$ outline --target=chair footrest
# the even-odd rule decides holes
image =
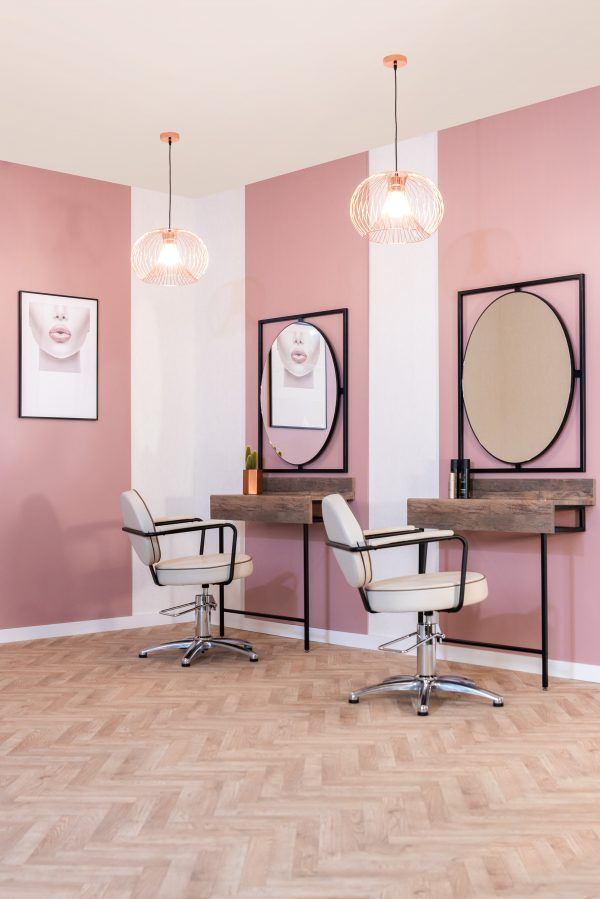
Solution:
[[[439,631],[435,631],[424,638],[419,636],[419,632],[415,632],[401,636],[378,646],[378,650],[398,652],[402,654],[405,654],[418,647],[427,643],[435,641],[442,642],[445,638],[445,634]],[[419,639],[415,643],[405,648],[399,649],[391,649],[395,644],[406,640],[415,636]]]
[[[193,602],[188,602],[159,611],[159,614],[171,617],[177,617],[194,611],[196,607],[195,601]]]
[[[385,650],[397,652],[405,652],[405,650],[399,649],[390,649],[395,644],[407,640],[418,635],[416,631],[401,636],[393,639],[382,644],[378,646],[378,650]]]

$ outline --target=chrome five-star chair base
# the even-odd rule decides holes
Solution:
[[[194,602],[188,603],[162,610],[161,614],[177,617],[193,611],[195,616],[195,631],[193,636],[157,645],[143,650],[139,652],[139,658],[145,658],[151,654],[162,651],[179,649],[186,650],[180,664],[184,667],[189,667],[193,661],[213,649],[225,649],[244,656],[253,662],[257,661],[258,657],[248,642],[225,637],[213,637],[211,630],[211,611],[216,608],[216,603],[213,597],[208,592],[208,588],[204,587],[202,594],[196,595]]]
[[[494,706],[503,706],[503,698],[499,695],[480,688],[470,679],[454,676],[436,676],[436,644],[444,639],[444,635],[438,631],[434,616],[421,613],[419,617],[418,631],[407,636],[417,636],[417,643],[402,653],[417,647],[417,675],[400,675],[388,677],[381,683],[352,692],[349,697],[349,703],[358,703],[362,696],[391,693],[414,695],[417,700],[417,714],[428,715],[431,692],[452,693],[480,697],[491,701]],[[384,644],[382,648],[391,644]]]

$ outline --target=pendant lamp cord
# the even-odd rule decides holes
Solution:
[[[397,61],[394,59],[394,94],[395,116],[395,173],[398,174],[398,123],[397,100]]]
[[[172,186],[171,163],[171,155],[172,139],[173,138],[169,137],[168,142],[169,149],[168,153],[169,175],[169,200],[168,223],[168,230],[171,231],[171,210]]]

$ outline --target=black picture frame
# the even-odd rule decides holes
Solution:
[[[580,473],[586,471],[586,414],[585,327],[585,275],[580,273],[549,278],[521,281],[488,287],[459,291],[457,297],[458,337],[457,352],[458,361],[457,368],[458,436],[457,444],[459,460],[464,457],[465,423],[468,419],[464,402],[463,383],[464,355],[475,323],[465,342],[464,323],[464,304],[466,298],[489,293],[505,294],[514,291],[524,291],[532,293],[549,306],[557,317],[564,331],[572,361],[572,380],[570,397],[562,423],[550,443],[530,461],[541,458],[558,439],[564,428],[573,407],[575,385],[579,384],[578,403],[578,459],[576,465],[550,467],[529,464],[529,462],[511,463],[504,462],[502,466],[471,467],[473,474],[521,474],[525,472],[538,473]],[[579,366],[575,366],[572,338],[560,314],[548,300],[527,289],[566,282],[577,283],[577,303],[578,319],[577,330]],[[477,436],[469,424],[471,432],[480,445]],[[491,455],[483,446],[486,454]]]
[[[258,467],[268,473],[281,473],[290,472],[310,474],[316,472],[331,474],[348,473],[348,308],[333,309],[262,319],[258,321],[258,376],[257,399],[258,434]],[[261,406],[261,382],[265,362],[263,333],[266,326],[279,323],[315,319],[321,319],[328,316],[341,316],[342,324],[342,361],[340,365],[327,334],[323,329],[310,322],[323,336],[330,350],[337,377],[337,395],[334,416],[328,436],[319,450],[312,458],[299,465],[287,462],[285,468],[281,467],[277,468],[263,467],[264,457],[263,451],[265,428]],[[342,419],[342,465],[338,467],[322,467],[314,466],[314,462],[321,456],[330,443],[336,430],[340,414]]]
[[[64,294],[56,294],[42,291],[20,290],[18,294],[18,417],[22,419],[33,419],[63,421],[98,421],[99,412],[99,300],[95,298]],[[96,322],[96,343],[95,347],[96,357],[95,382],[95,416],[74,416],[32,415],[23,413],[23,325],[22,321],[23,311],[23,295],[46,297],[54,297],[67,300],[83,300],[95,304]]]

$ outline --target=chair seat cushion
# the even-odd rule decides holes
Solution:
[[[374,612],[405,612],[440,611],[454,608],[459,601],[460,571],[433,573],[404,576],[372,582],[366,588],[369,603]],[[488,595],[487,579],[481,574],[473,572],[467,572],[464,605],[471,605],[483,601]]]
[[[229,576],[231,558],[229,553],[217,553],[215,554],[196,555],[166,560],[162,560],[155,565],[155,570],[159,584],[167,586],[176,586],[181,585],[198,586],[204,584],[218,584],[227,581]],[[237,554],[234,570],[234,579],[244,578],[250,575],[253,570],[252,558],[245,554]]]

